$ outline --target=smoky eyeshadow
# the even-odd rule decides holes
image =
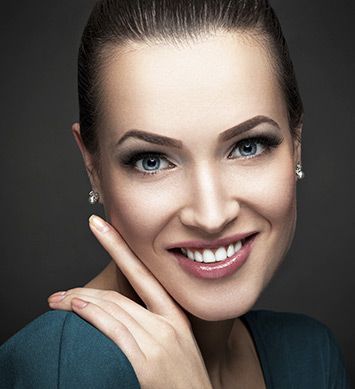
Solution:
[[[122,147],[115,147],[114,154],[116,159],[123,165],[130,165],[134,159],[143,158],[149,156],[150,153],[155,156],[159,155],[164,157],[166,153],[163,146],[158,145],[139,140],[131,140],[132,145],[126,145]],[[230,144],[229,148],[234,147],[239,143],[249,139],[264,140],[265,144],[275,147],[282,143],[284,138],[280,132],[280,129],[273,126],[268,126],[265,128],[255,128],[250,130],[242,135],[237,136],[233,139],[228,141]]]

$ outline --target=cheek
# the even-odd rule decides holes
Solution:
[[[260,206],[265,217],[272,224],[279,222],[286,222],[290,217],[295,206],[295,181],[293,171],[289,169],[278,169],[278,171],[273,174],[265,175],[261,181],[260,179],[259,190],[256,192],[262,199]]]
[[[275,270],[281,262],[288,250],[292,241],[296,224],[296,184],[295,171],[292,158],[286,157],[281,159],[277,159],[261,171],[256,182],[250,187],[252,189],[247,196],[250,200],[249,206],[254,214],[263,225],[263,233],[261,244],[262,249],[259,253],[260,274],[264,285],[267,284]],[[264,252],[268,252],[266,258]]]
[[[151,183],[138,184],[136,180],[124,180],[120,177],[109,181],[110,185],[105,187],[105,210],[110,221],[121,234],[131,248],[143,259],[145,254],[154,243],[154,239],[165,226],[167,217],[174,206],[174,189],[167,190],[168,186],[163,189],[163,184]],[[112,185],[115,181],[121,185]]]
[[[270,227],[275,228],[283,228],[289,223],[293,224],[294,215],[296,208],[296,184],[293,162],[289,157],[284,159],[276,159],[272,162],[254,171],[246,176],[240,186],[244,188],[241,200],[250,209],[257,213],[269,223]]]

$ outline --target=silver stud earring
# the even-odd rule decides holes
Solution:
[[[90,191],[88,200],[91,205],[92,205],[96,204],[99,200],[100,196],[98,192],[91,190],[93,191]]]
[[[296,166],[296,175],[298,180],[300,180],[304,178],[305,176],[305,174],[303,170],[302,171],[302,166],[300,162],[298,162]]]

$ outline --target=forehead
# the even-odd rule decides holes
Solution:
[[[119,50],[113,60],[106,64],[102,83],[103,107],[108,126],[120,132],[133,128],[152,130],[170,136],[171,132],[209,127],[217,129],[224,129],[257,115],[270,116],[279,121],[281,125],[286,125],[286,108],[276,75],[267,49],[255,39],[244,35],[227,33],[208,37],[197,42],[188,42],[184,45],[160,44],[135,44]]]

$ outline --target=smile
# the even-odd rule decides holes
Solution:
[[[194,250],[186,248],[182,248],[180,249],[183,255],[190,259],[190,260],[202,263],[211,263],[224,261],[226,259],[231,257],[241,249],[243,245],[243,240],[239,240],[238,242],[232,243],[227,246],[221,246],[214,250],[210,249],[198,250]]]
[[[250,233],[252,234],[236,235],[234,243],[231,238],[219,240],[223,245],[217,246],[215,241],[212,247],[212,242],[208,243],[209,248],[203,248],[203,242],[187,242],[181,247],[175,247],[168,249],[174,256],[181,268],[188,273],[198,278],[213,279],[223,278],[236,272],[247,260],[251,252],[257,233]],[[195,245],[199,247],[194,248]]]

